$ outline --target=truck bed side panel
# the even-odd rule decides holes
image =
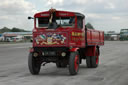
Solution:
[[[102,31],[93,30],[91,29],[87,29],[87,45],[104,45],[104,32]]]

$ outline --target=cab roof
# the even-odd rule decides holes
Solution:
[[[82,14],[77,12],[63,11],[58,10],[54,11],[56,12],[56,16],[60,16],[64,17],[69,16],[78,16],[83,18],[86,17]],[[34,17],[49,17],[50,15],[50,11],[43,11],[45,12],[40,12],[35,14]]]

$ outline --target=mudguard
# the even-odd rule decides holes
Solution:
[[[71,47],[70,52],[75,52],[80,48],[72,48]]]
[[[95,56],[96,46],[88,46],[85,50],[85,56]]]

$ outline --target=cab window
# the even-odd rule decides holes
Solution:
[[[82,29],[83,27],[83,18],[79,16],[77,18],[77,27]]]

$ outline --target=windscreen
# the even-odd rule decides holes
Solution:
[[[44,27],[48,27],[49,19],[50,18],[45,17],[43,18],[36,18],[36,27],[39,28]]]
[[[55,24],[53,26],[55,26],[56,24],[56,27],[63,27],[61,28],[70,27],[74,27],[75,23],[75,17],[56,17],[55,21],[51,23]],[[50,17],[43,17],[39,18],[36,18],[36,27],[39,28],[49,28],[50,25],[49,18]],[[52,26],[50,27],[51,29],[52,27]],[[53,28],[54,28],[55,27],[53,27]]]

